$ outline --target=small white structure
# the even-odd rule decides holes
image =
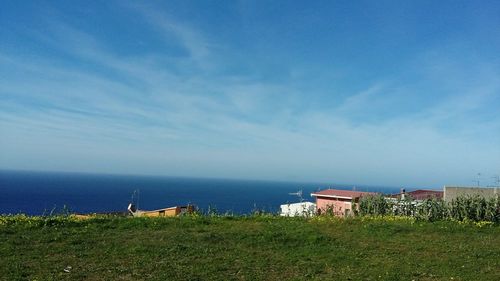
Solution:
[[[280,215],[283,216],[293,217],[298,216],[306,216],[304,217],[314,216],[316,212],[316,204],[311,202],[302,202],[298,203],[293,203],[280,205],[281,213]]]

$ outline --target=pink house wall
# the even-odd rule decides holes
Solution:
[[[322,197],[317,197],[316,200],[318,214],[323,214],[331,209],[332,210],[334,215],[339,216],[345,216],[346,214],[346,209],[348,210],[347,212],[349,215],[351,211],[352,213],[352,200],[350,199],[341,199]]]

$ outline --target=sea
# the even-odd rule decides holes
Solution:
[[[248,214],[257,210],[269,212],[279,212],[279,206],[283,204],[315,200],[310,196],[312,192],[328,188],[389,193],[395,193],[400,189],[396,187],[368,186],[348,184],[247,180],[195,178],[155,176],[121,175],[19,171],[10,171],[0,170],[0,214],[14,214],[23,213],[29,215],[45,215],[72,212],[73,213],[103,213],[126,212],[129,203],[134,202],[141,209],[147,210],[191,204],[196,206],[201,212],[210,212],[237,214]],[[294,193],[302,190],[302,198]]]

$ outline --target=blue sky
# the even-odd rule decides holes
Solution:
[[[482,175],[481,184],[492,184],[492,176],[500,173],[500,2],[494,1],[91,1],[2,1],[0,12],[0,168],[42,170],[303,181],[420,187],[439,187],[445,184],[472,185],[479,171]]]

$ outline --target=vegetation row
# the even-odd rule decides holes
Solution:
[[[299,217],[294,219],[323,220],[359,220],[364,221],[371,220],[392,221],[396,220],[415,221],[454,221],[462,223],[470,223],[480,226],[500,224],[500,197],[488,199],[477,196],[460,197],[448,203],[442,200],[434,198],[420,201],[416,201],[409,198],[389,201],[381,195],[374,195],[361,198],[358,209],[350,218],[339,218],[333,215],[332,211],[328,210],[320,216],[308,217]],[[62,213],[39,216],[29,216],[22,214],[0,216],[0,226],[14,225],[35,226],[51,226],[79,224],[90,219],[73,215],[65,208]],[[247,215],[240,215],[228,212],[220,214],[214,207],[206,210],[199,210],[191,214],[183,215],[193,219],[204,220],[216,218],[235,219],[279,219],[279,214],[267,212],[255,208],[252,213]],[[96,215],[89,217],[92,222],[106,222],[112,219],[119,219],[125,215]]]
[[[498,196],[489,199],[479,196],[460,196],[450,202],[435,198],[431,198],[420,201],[416,201],[411,198],[400,199],[391,201],[380,195],[361,197],[359,204],[359,208],[356,212],[357,216],[406,216],[425,221],[453,220],[462,222],[467,221],[477,222],[484,221],[495,223],[500,223],[500,197]]]

